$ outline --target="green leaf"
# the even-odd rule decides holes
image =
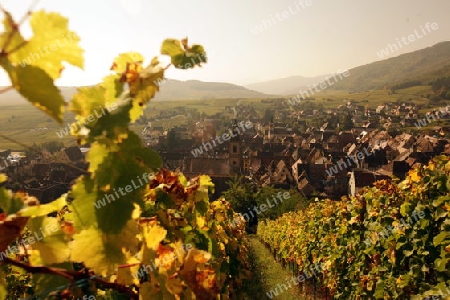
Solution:
[[[142,147],[142,142],[138,135],[134,132],[130,131],[127,139],[123,141],[123,145],[121,151],[126,153],[130,153],[131,157],[143,163],[153,171],[155,171],[162,166],[162,160],[159,154],[155,151],[149,148]]]
[[[122,74],[126,69],[128,63],[138,63],[138,62],[142,64],[144,60],[144,58],[140,53],[136,52],[129,52],[127,53],[122,53],[117,56],[114,60],[112,70],[116,72],[118,74]]]
[[[152,99],[159,90],[160,82],[162,82],[164,77],[164,69],[160,64],[159,60],[155,57],[147,67],[139,72],[139,78],[136,80],[130,83],[130,94],[132,97],[132,107],[130,111],[130,121],[133,123],[142,115],[145,108],[145,104],[151,99]]]
[[[135,154],[136,152],[136,157],[140,160],[153,171],[157,170],[161,167],[163,162],[161,157],[160,157],[159,153],[152,149],[148,148],[139,148],[141,149],[136,149]]]
[[[135,196],[131,193],[124,196],[120,196],[120,198],[95,211],[97,216],[98,224],[98,228],[104,232],[113,234],[118,233],[123,229],[126,223],[130,218],[134,209],[133,201],[137,200]]]
[[[14,67],[0,58],[0,64],[7,72],[14,88],[24,97],[35,106],[49,115],[61,124],[65,105],[65,102],[60,92],[53,83],[53,79],[44,71],[37,67],[28,65],[23,67]]]
[[[62,291],[70,285],[70,281],[64,277],[56,275],[37,273],[32,275],[32,282],[34,289],[35,295],[41,295],[40,299],[49,299],[47,298],[42,298],[47,296],[51,291]],[[66,262],[64,263],[51,265],[51,267],[60,268],[67,270],[73,270],[72,263]],[[33,265],[43,265],[39,260],[35,258],[32,262]]]
[[[407,202],[404,202],[400,207],[400,212],[403,217],[407,216],[411,210],[411,203]]]
[[[88,119],[90,115],[103,115],[103,111],[107,108],[106,93],[106,89],[100,85],[98,85],[91,87],[84,87],[78,88],[77,93],[73,97],[71,103],[70,101],[69,110],[75,113],[80,117],[85,117],[83,118]],[[107,91],[110,93],[112,91]]]
[[[180,41],[176,39],[167,39],[165,40],[164,40],[162,45],[161,48],[161,54],[166,55],[173,57],[184,54],[184,49],[183,51],[182,45]]]
[[[65,205],[67,205],[66,199],[67,193],[59,198],[58,199],[46,204],[38,205],[34,206],[30,206],[20,210],[18,213],[19,216],[28,217],[34,217],[45,216],[53,212],[61,210]]]
[[[440,272],[443,272],[448,269],[447,268],[446,266],[449,260],[448,258],[437,258],[434,262],[434,264],[436,268],[436,270]]]
[[[57,13],[48,13],[44,11],[32,12],[30,20],[30,25],[33,32],[33,35],[27,43],[17,51],[16,51],[7,56],[13,64],[30,65],[34,66],[42,70],[49,75],[51,79],[56,79],[61,76],[61,72],[64,68],[62,62],[66,62],[83,70],[84,62],[83,54],[84,50],[79,46],[80,39],[75,32],[68,30],[68,19]]]
[[[97,187],[90,178],[82,176],[78,179],[76,183],[72,186],[72,193],[74,199],[69,207],[73,213],[74,227],[79,231],[85,228],[93,227],[97,227],[97,220],[95,212],[95,208],[94,204],[98,198],[98,194]]]
[[[8,190],[1,186],[0,191],[0,207],[7,215],[14,214],[21,210],[22,209],[24,204],[23,200],[19,197],[14,197],[11,191]]]
[[[129,251],[133,253],[137,253],[137,245],[138,241],[136,237],[139,232],[138,226],[135,220],[130,220],[124,230],[118,234],[106,234],[93,228],[81,231],[80,233],[74,235],[74,239],[71,248],[71,257],[72,261],[82,262],[96,273],[105,276],[110,275],[114,273],[118,265],[126,263],[126,256],[122,253]]]
[[[62,230],[58,220],[52,217],[38,217],[29,219],[28,224],[29,229],[31,232],[31,236],[26,240],[33,248],[39,251],[43,263],[48,266],[53,264],[66,262],[69,258],[69,248],[66,239],[66,235]]]
[[[108,149],[106,145],[98,143],[93,143],[95,144],[92,144],[89,151],[86,156],[87,161],[89,161],[89,164],[88,171],[94,174],[95,175],[99,170],[99,166],[101,166],[109,157],[110,149]]]
[[[100,85],[105,91],[105,100],[106,100],[105,104],[111,103],[110,104],[116,103],[118,98],[122,95],[124,91],[124,89],[123,82],[122,84],[119,80],[120,76],[116,74],[112,74],[104,78]]]
[[[3,271],[1,267],[0,270],[0,300],[5,300],[7,296],[6,281],[5,282],[6,275]]]
[[[193,68],[196,66],[201,66],[201,63],[206,63],[207,61],[206,53],[201,45],[194,45],[191,47],[187,47],[187,39],[181,41],[174,39],[166,39],[163,43],[161,49],[161,54],[171,56],[171,62],[176,68],[183,69],[188,69]],[[182,43],[186,43],[184,47]]]
[[[443,231],[438,234],[438,235],[433,238],[433,245],[436,246],[443,244],[443,242],[449,235],[449,233],[445,231]]]
[[[432,204],[434,207],[438,207],[443,203],[446,201],[450,200],[450,198],[447,196],[439,196],[438,198],[434,200]]]

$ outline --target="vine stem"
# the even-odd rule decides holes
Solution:
[[[139,300],[139,295],[134,292],[130,289],[125,286],[119,284],[106,281],[104,279],[96,277],[97,278],[90,278],[92,277],[88,272],[84,272],[68,270],[63,269],[59,268],[42,266],[32,266],[26,263],[14,260],[10,258],[4,258],[0,263],[0,265],[6,263],[10,264],[23,269],[28,272],[34,274],[46,274],[55,275],[63,277],[67,279],[72,283],[76,280],[83,279],[88,279],[100,285],[105,288],[110,289],[116,290],[120,293],[127,294],[130,298],[128,299]]]
[[[39,2],[41,0],[34,0],[27,11],[17,23],[13,20],[11,20],[11,24],[12,29],[8,36],[7,37],[4,44],[1,49],[0,54],[4,55],[8,55],[7,49],[12,40],[14,34],[19,32],[19,28],[31,15],[32,11],[36,6]],[[26,44],[26,42],[24,42],[17,47],[12,50],[16,51]],[[1,11],[5,14],[7,14],[7,12],[4,8],[4,7],[0,5],[0,11]]]
[[[7,263],[23,269],[28,272],[33,274],[38,273],[45,274],[56,275],[64,277],[70,281],[73,282],[75,277],[83,274],[75,271],[66,270],[57,268],[41,266],[32,266],[22,262],[18,261],[12,259],[7,257],[3,259],[3,263]]]

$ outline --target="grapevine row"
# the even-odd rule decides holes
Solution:
[[[304,210],[285,214],[277,220],[268,220],[258,225],[258,236],[278,255],[290,263],[298,265],[299,272],[308,271],[318,263],[321,267],[321,271],[315,279],[319,280],[336,299],[421,299],[435,295],[447,295],[450,285],[450,161],[446,155],[433,158],[427,166],[417,166],[409,172],[405,180],[397,184],[379,180],[373,187],[367,187],[356,197],[344,197],[339,201],[326,200],[313,202]]]

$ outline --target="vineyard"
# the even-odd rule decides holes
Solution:
[[[141,138],[130,128],[143,114],[149,102],[158,93],[168,68],[189,69],[200,67],[208,61],[204,48],[199,44],[190,45],[187,39],[167,39],[162,42],[160,54],[170,58],[170,64],[163,65],[158,56],[147,58],[136,52],[121,53],[113,60],[107,74],[99,84],[80,88],[67,104],[54,82],[62,76],[66,63],[79,68],[84,68],[84,51],[79,45],[80,39],[68,26],[69,20],[57,13],[31,10],[17,22],[2,6],[4,31],[0,35],[0,66],[8,75],[12,86],[0,89],[0,94],[10,90],[16,91],[44,114],[61,124],[66,110],[76,115],[68,131],[79,146],[90,146],[86,155],[87,169],[78,168],[83,174],[74,181],[69,191],[54,201],[44,204],[38,199],[23,192],[13,192],[5,187],[8,177],[0,173],[0,300],[31,299],[198,299],[249,299],[244,287],[255,275],[251,273],[250,245],[262,244],[255,238],[247,239],[244,217],[233,210],[231,203],[224,199],[208,199],[215,188],[210,176],[202,175],[189,180],[182,174],[163,169],[160,156],[156,151],[143,145]],[[450,157],[437,155],[426,166],[416,166],[402,182],[379,181],[356,196],[335,201],[327,200],[301,203],[293,192],[284,192],[286,203],[258,216],[265,220],[258,222],[257,237],[284,267],[288,266],[295,276],[289,281],[280,280],[279,285],[286,287],[299,282],[302,291],[327,299],[429,299],[433,296],[450,299]],[[276,190],[269,186],[256,193],[253,188],[236,180],[225,195],[243,210],[259,205],[264,213],[271,198]],[[32,34],[28,39],[21,33],[21,26],[28,21]],[[278,295],[279,290],[265,295]],[[25,145],[30,152],[37,150]]]
[[[21,192],[14,193],[0,186],[0,299],[218,299],[239,298],[239,288],[244,280],[249,277],[246,240],[244,234],[243,222],[231,222],[240,217],[233,212],[226,200],[209,201],[208,194],[214,189],[209,176],[200,176],[188,181],[183,175],[160,169],[161,159],[155,151],[142,145],[142,140],[128,127],[142,115],[147,103],[159,90],[159,83],[170,66],[181,69],[195,68],[206,62],[206,53],[201,45],[188,46],[188,40],[166,39],[162,45],[160,54],[170,56],[171,63],[163,67],[156,56],[145,66],[142,54],[134,52],[120,54],[112,63],[111,72],[98,85],[80,88],[70,103],[66,103],[54,83],[63,73],[63,62],[83,68],[83,52],[75,33],[68,30],[68,20],[57,13],[29,12],[18,23],[0,7],[5,14],[4,31],[0,36],[0,65],[7,73],[13,85],[1,91],[14,89],[35,106],[60,123],[66,107],[77,115],[70,132],[80,145],[90,144],[90,150],[86,157],[89,167],[75,182],[69,192],[53,202],[41,205],[39,200]],[[51,47],[52,53],[26,64],[22,63],[30,54],[57,44],[63,37],[66,43],[63,47]],[[20,26],[29,18],[33,36],[27,40],[21,35]],[[8,178],[2,174],[1,184]]]
[[[260,238],[285,264],[295,266],[291,268],[298,274],[304,273],[314,278],[299,283],[304,289],[308,289],[313,281],[318,281],[328,294],[337,299],[422,299],[437,295],[449,297],[448,292],[450,284],[450,160],[447,156],[434,157],[427,166],[418,167],[410,171],[406,179],[397,184],[380,181],[373,187],[367,188],[358,197],[344,198],[340,201],[316,201],[303,211],[287,213],[278,219],[259,223],[258,234]]]

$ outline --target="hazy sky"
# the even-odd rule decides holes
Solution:
[[[389,57],[431,46],[439,42],[450,40],[450,0],[308,0],[252,0],[41,0],[36,8],[59,12],[70,19],[69,27],[81,37],[81,44],[85,51],[85,71],[70,67],[65,70],[61,79],[57,81],[57,85],[86,85],[95,83],[108,74],[112,61],[117,54],[129,51],[139,51],[149,60],[159,53],[161,42],[166,38],[181,38],[188,36],[191,43],[200,43],[205,47],[210,62],[201,69],[183,71],[169,68],[166,77],[178,79],[196,79],[206,81],[221,81],[242,84],[297,75],[314,76],[338,71],[379,60],[377,52],[405,36],[413,34],[416,29],[422,37],[394,52]],[[32,0],[0,0],[1,4],[17,18],[27,10]],[[438,28],[425,35],[420,30],[428,22],[438,24]],[[8,84],[7,77],[0,73],[0,85]],[[262,26],[262,32],[254,33],[256,26]],[[262,24],[265,19],[267,28]]]

